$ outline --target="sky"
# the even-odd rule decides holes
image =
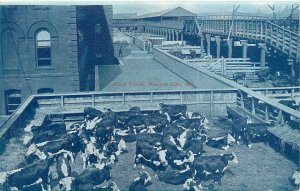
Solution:
[[[180,6],[192,12],[197,13],[220,12],[232,12],[233,6],[241,5],[237,12],[250,13],[255,13],[272,14],[271,9],[266,5],[275,5],[275,11],[281,12],[285,12],[286,8],[291,9],[291,5],[299,5],[299,1],[285,1],[281,2],[277,1],[246,1],[244,0],[227,2],[229,1],[165,1],[160,1],[151,2],[147,1],[119,2],[114,2],[113,7],[113,13],[136,13],[139,15],[145,13],[147,13]]]
[[[113,13],[136,13],[139,15],[152,12],[171,8],[175,8],[180,6],[192,12],[196,13],[223,12],[232,12],[233,5],[241,5],[237,12],[248,13],[272,14],[272,10],[266,6],[269,5],[275,5],[275,12],[287,12],[285,8],[291,8],[291,5],[300,5],[300,0],[214,0],[158,0],[0,0],[0,5],[14,4],[21,5],[19,4],[32,5],[87,5],[102,5],[104,4],[109,5],[113,5]]]

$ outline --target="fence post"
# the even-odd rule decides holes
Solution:
[[[125,93],[122,93],[123,105],[125,104]]]
[[[183,101],[183,95],[181,90],[180,92],[180,102],[182,105]]]
[[[150,100],[152,106],[153,104],[153,92],[151,92],[150,96]]]
[[[294,99],[295,88],[294,90],[294,87],[291,91],[291,99]]]
[[[283,120],[282,111],[283,110],[279,110],[279,111],[276,121],[276,125],[274,126],[277,126],[281,124]]]
[[[65,96],[61,95],[61,106],[64,106],[64,97]]]
[[[95,106],[95,94],[92,94],[92,105]]]
[[[213,91],[210,91],[210,117],[212,117],[213,105],[213,100],[214,102],[213,97]]]
[[[253,114],[257,113],[255,111],[255,100],[253,96],[251,97],[251,101],[252,107],[251,105],[252,110],[252,114]]]
[[[269,115],[268,106],[266,103],[265,108],[265,121],[268,122],[269,120]]]
[[[239,93],[241,94],[240,101],[241,107],[244,108],[244,103],[243,92]]]

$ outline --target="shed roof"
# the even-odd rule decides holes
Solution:
[[[139,17],[137,18],[144,18],[161,17],[184,17],[195,16],[197,15],[181,7],[175,7],[177,8],[173,8],[159,11],[145,14],[137,16]]]
[[[113,14],[113,19],[120,20],[133,19],[137,18],[137,13],[116,13],[118,14]]]

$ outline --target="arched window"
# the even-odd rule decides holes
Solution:
[[[50,93],[54,93],[54,90],[51,88],[40,88],[42,89],[38,89],[37,92],[39,94]]]
[[[10,89],[5,91],[5,100],[6,108],[6,112],[8,115],[13,113],[18,107],[21,103],[21,91],[19,90],[14,89]]]
[[[39,30],[36,34],[36,47],[37,63],[38,67],[44,67],[51,66],[51,38],[50,33],[46,30],[42,29],[44,30]]]

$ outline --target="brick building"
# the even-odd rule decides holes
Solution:
[[[95,65],[108,64],[113,64],[114,60],[112,40],[112,6],[108,5],[103,6],[99,5],[95,6],[0,6],[0,51],[1,55],[0,60],[0,114],[11,114],[16,108],[28,95],[39,93],[89,91],[94,90],[94,69]]]

